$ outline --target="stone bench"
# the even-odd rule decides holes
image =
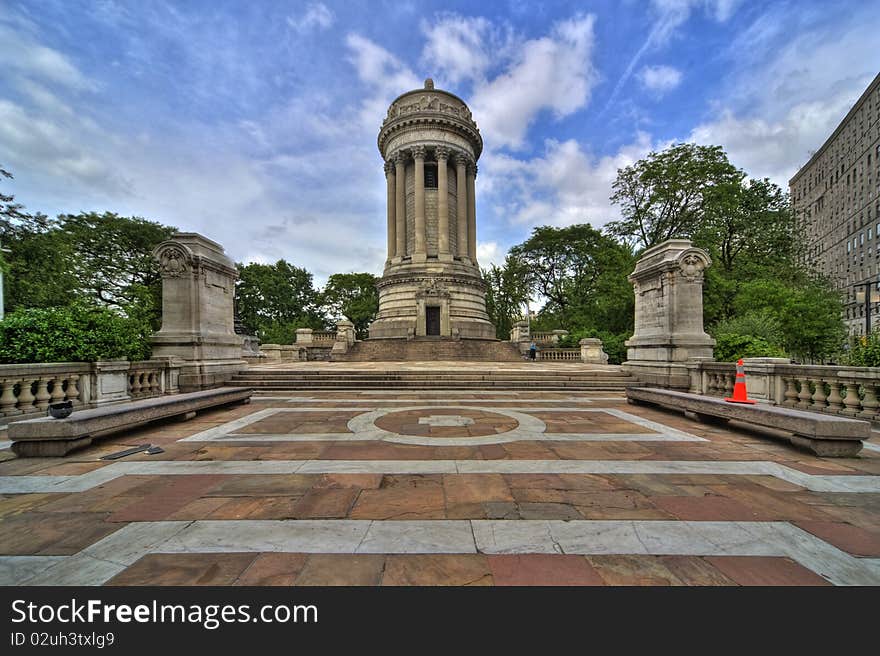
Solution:
[[[862,441],[870,438],[871,424],[865,421],[763,404],[751,405],[730,403],[718,398],[663,389],[627,387],[627,402],[638,404],[654,404],[681,411],[690,418],[706,422],[725,422],[733,420],[792,433],[789,439],[792,444],[809,449],[818,456],[839,457],[855,456],[862,448]]]
[[[64,419],[55,419],[48,417],[26,420],[10,424],[8,431],[9,439],[13,442],[12,449],[18,456],[33,457],[52,457],[63,456],[72,451],[90,445],[93,439],[122,431],[154,421],[169,418],[190,419],[200,410],[233,403],[248,403],[252,394],[251,388],[227,387],[165,396],[77,411]]]

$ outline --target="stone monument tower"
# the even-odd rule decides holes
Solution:
[[[466,104],[454,94],[434,88],[433,80],[427,78],[423,88],[404,93],[391,104],[378,136],[378,147],[384,161],[387,184],[387,259],[383,275],[379,282],[379,311],[370,328],[370,339],[426,337],[458,339],[495,339],[495,330],[486,312],[485,289],[476,258],[476,224],[475,193],[476,163],[482,151],[482,138]]]

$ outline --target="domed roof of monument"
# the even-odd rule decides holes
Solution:
[[[472,142],[477,158],[482,150],[482,140],[479,130],[465,101],[451,92],[435,88],[433,79],[429,77],[425,81],[422,88],[414,89],[401,94],[392,102],[380,129],[378,138],[380,151],[389,135],[404,126],[419,123],[428,123],[458,132]]]

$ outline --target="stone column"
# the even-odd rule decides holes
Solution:
[[[384,169],[386,177],[387,195],[387,255],[389,260],[396,255],[396,208],[395,210],[396,197],[394,165],[390,160],[384,163]]]
[[[398,152],[394,157],[395,169],[395,179],[396,199],[395,203],[396,225],[396,257],[400,258],[407,254],[406,233],[406,210],[405,187],[405,173],[406,157],[402,152]]]
[[[475,163],[469,163],[467,170],[467,233],[468,237],[467,242],[467,249],[468,255],[472,263],[476,263],[476,225],[475,202],[475,179],[477,172],[477,167]]]
[[[652,385],[686,390],[690,388],[689,361],[712,360],[715,341],[703,331],[703,272],[712,263],[706,251],[693,247],[689,240],[672,239],[644,251],[629,279],[634,286],[635,298],[634,335],[627,342],[627,360],[622,367],[639,379]]]
[[[435,149],[435,156],[437,161],[438,183],[438,258],[442,260],[451,260],[449,230],[448,197],[447,162],[450,150],[446,147],[440,146]]]
[[[414,200],[415,204],[414,215],[414,224],[415,228],[414,243],[414,256],[420,256],[420,260],[426,257],[426,234],[424,168],[425,150],[424,146],[417,146],[412,148],[412,154],[414,161],[415,169],[414,184],[415,188],[414,193]]]
[[[455,158],[457,179],[457,253],[461,259],[468,257],[468,238],[467,219],[468,211],[466,174],[467,158],[464,154],[458,153]]]
[[[242,337],[234,333],[234,283],[238,275],[234,262],[227,257],[222,246],[196,233],[177,233],[154,249],[153,255],[158,263],[162,282],[162,329],[152,337],[153,358],[173,358],[183,360],[180,376],[180,387],[183,392],[220,386],[247,366],[241,355]]]

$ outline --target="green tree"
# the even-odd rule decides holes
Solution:
[[[487,269],[482,269],[482,277],[487,286],[486,295],[487,312],[496,330],[496,338],[504,340],[508,340],[514,323],[523,316],[530,298],[529,266],[520,258],[509,254],[502,266],[492,265]]]
[[[646,249],[672,238],[689,238],[708,217],[715,214],[714,206],[730,203],[727,197],[745,175],[729,162],[720,146],[702,146],[690,143],[679,143],[659,152],[654,152],[632,165],[619,170],[612,188],[611,202],[620,206],[621,219],[607,224],[608,233],[624,241]]]
[[[282,259],[273,264],[250,263],[246,265],[238,264],[239,276],[236,286],[236,297],[239,316],[246,327],[253,331],[266,343],[294,343],[296,328],[324,329],[326,325],[318,309],[319,299],[314,287],[312,274],[303,268],[297,267]]]
[[[524,276],[531,294],[543,297],[547,302],[540,313],[546,317],[554,317],[557,326],[571,330],[575,328],[592,327],[618,332],[631,328],[633,293],[627,277],[635,264],[631,248],[621,244],[587,224],[577,224],[562,228],[547,226],[535,228],[529,239],[511,249],[509,254],[522,262],[526,272]]]
[[[377,278],[373,274],[367,273],[340,273],[331,275],[321,294],[321,301],[323,306],[333,320],[338,320],[344,317],[353,323],[358,337],[362,339],[368,337],[368,326],[374,319],[378,310],[378,291],[376,287]]]
[[[775,316],[782,334],[783,346],[788,353],[801,361],[820,362],[838,353],[847,335],[842,316],[842,302],[840,294],[826,280],[803,278],[797,285],[778,279],[766,278],[745,283],[736,299],[736,309],[739,314],[758,311],[768,312]]]
[[[77,296],[91,298],[95,303],[129,314],[133,313],[145,318],[157,329],[161,322],[161,280],[157,265],[152,256],[153,248],[176,232],[176,228],[137,217],[123,217],[111,212],[101,213],[90,212],[73,215],[64,213],[57,218],[58,240],[65,245],[68,258],[67,272],[76,280],[74,289]]]

